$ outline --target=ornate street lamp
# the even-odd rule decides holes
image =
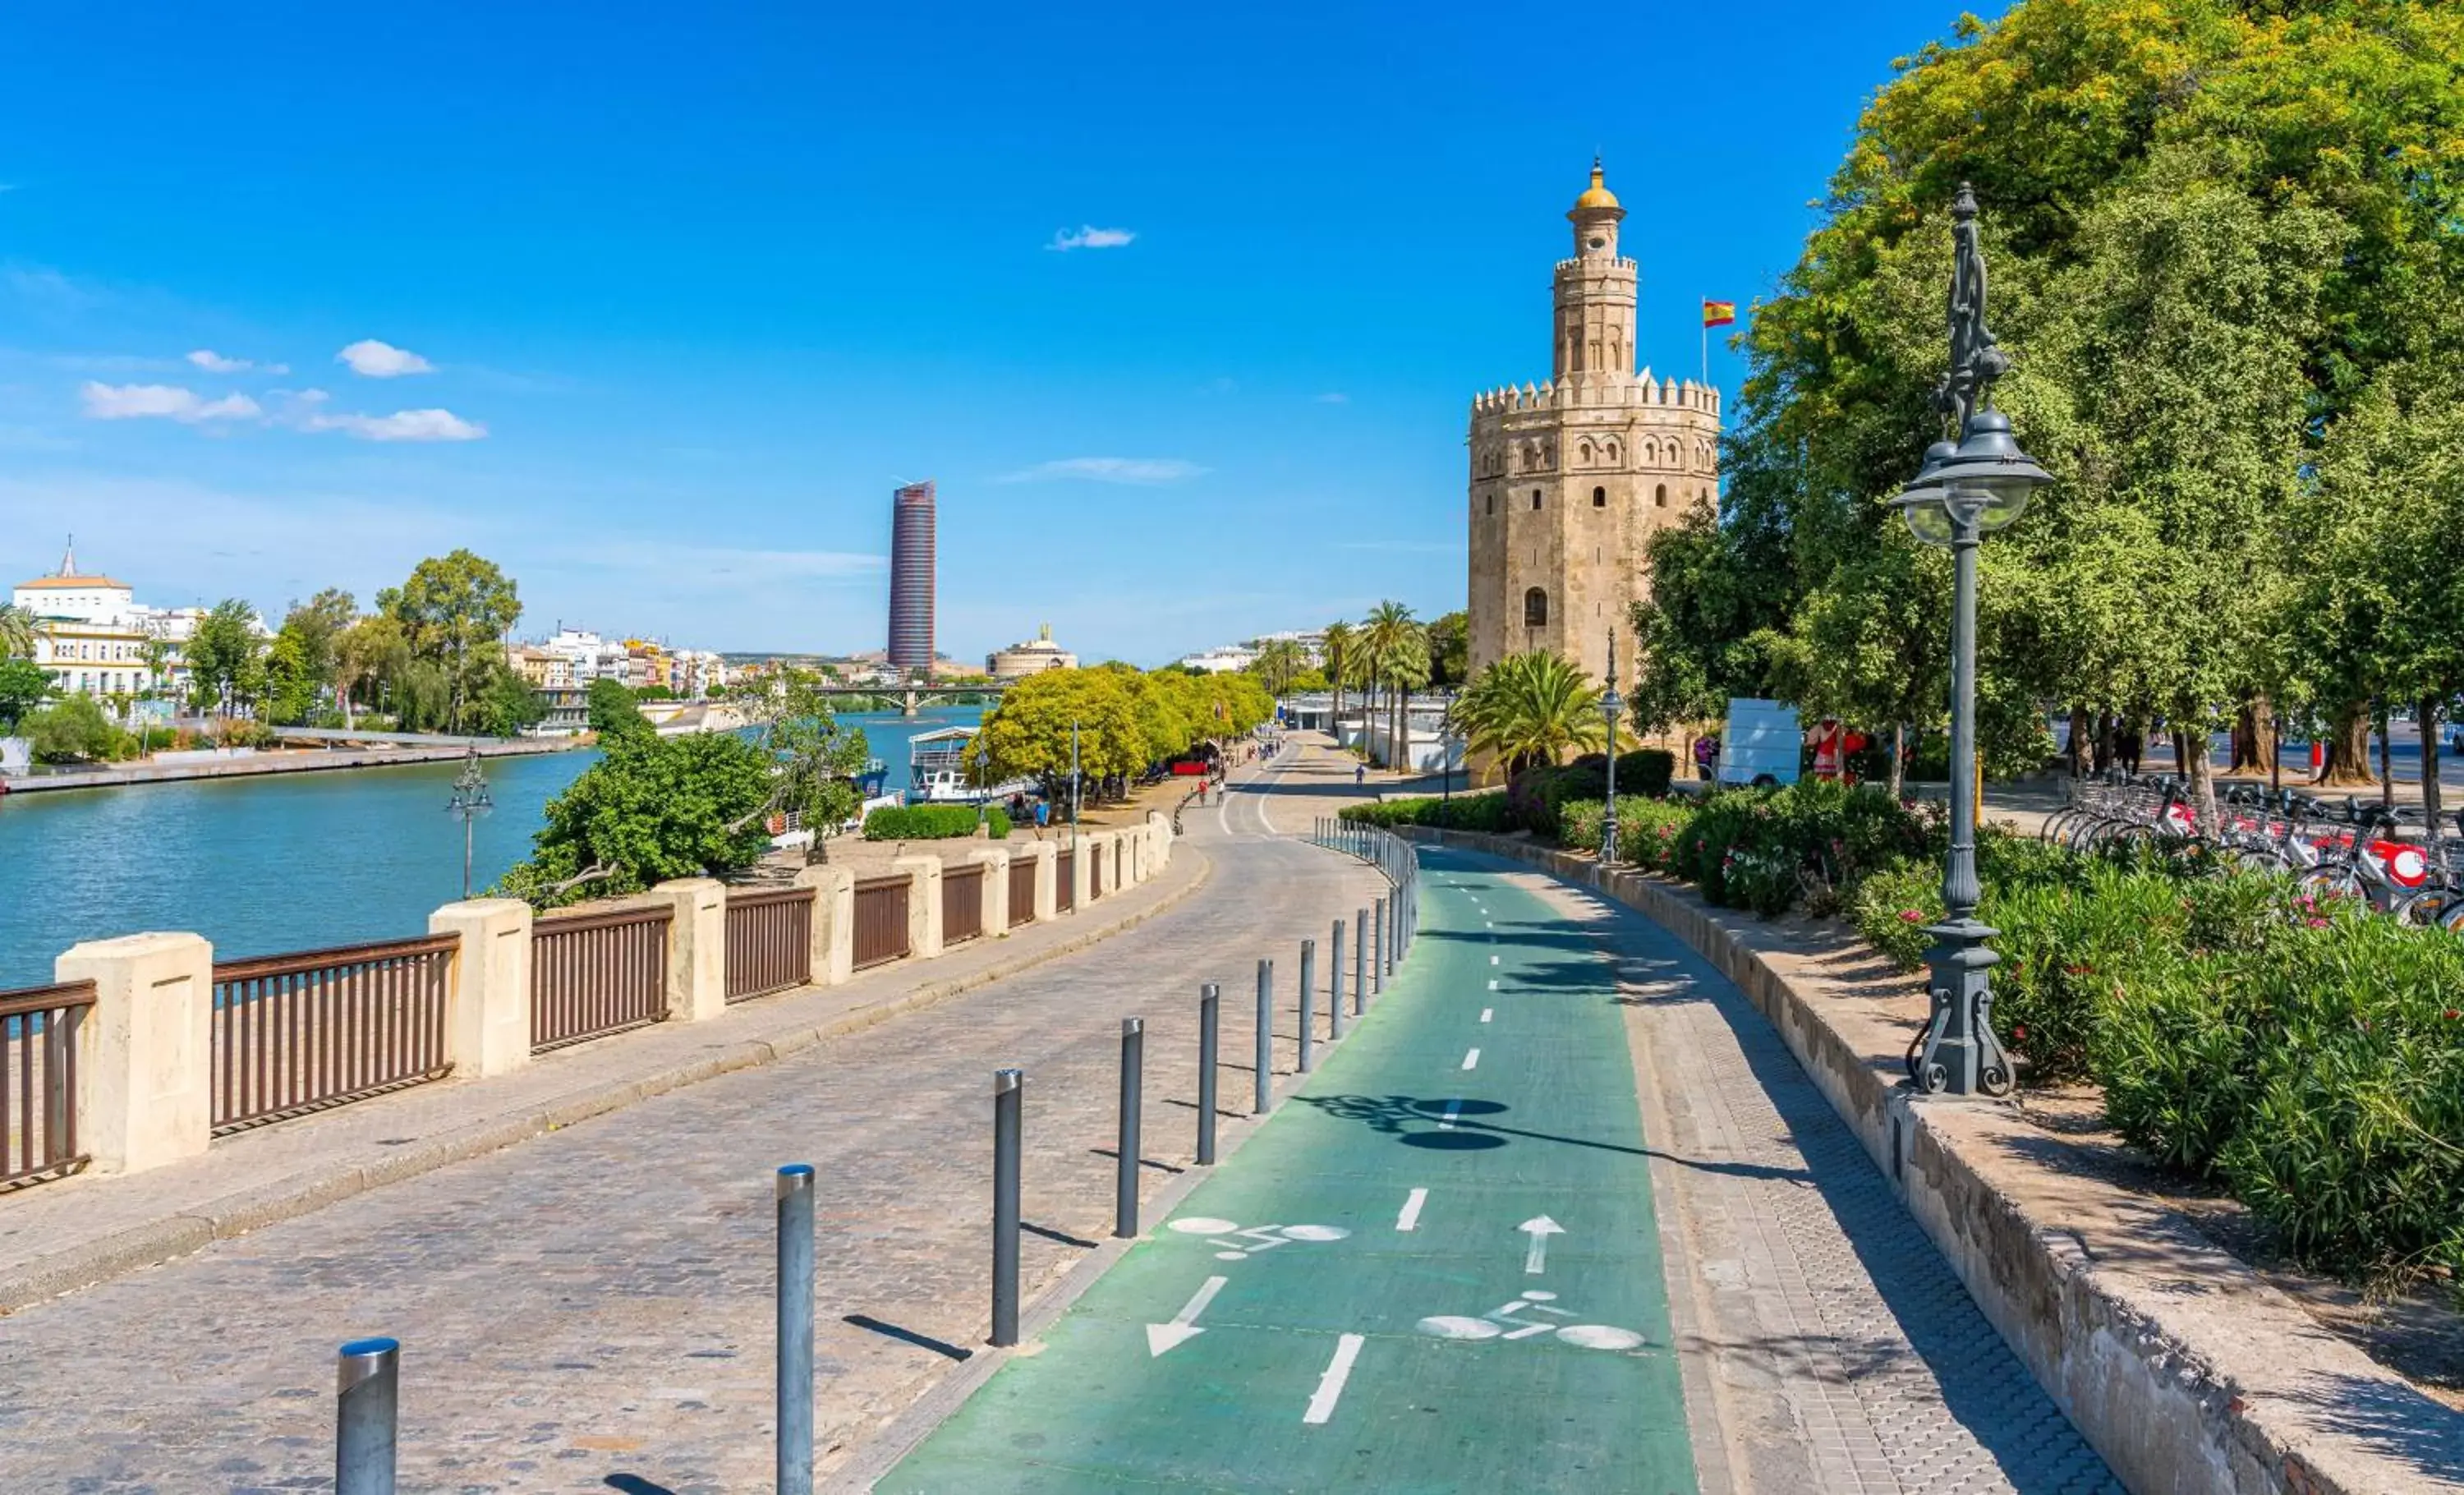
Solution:
[[[1604,812],[1602,861],[1604,867],[1613,865],[1617,859],[1617,834],[1616,779],[1617,722],[1625,704],[1617,689],[1617,664],[1616,632],[1612,627],[1608,643],[1607,690],[1601,701],[1607,731],[1607,752],[1606,801]]]
[[[1907,1067],[1914,1086],[1924,1093],[2003,1095],[2012,1089],[2015,1077],[1992,1029],[1990,969],[1999,959],[1988,943],[1997,932],[1974,917],[1981,891],[1976,867],[1975,745],[1977,549],[1982,538],[2017,520],[2035,490],[2053,480],[2015,442],[2008,417],[1991,407],[1991,385],[2011,364],[1985,324],[1986,273],[1976,230],[1977,205],[1971,188],[1963,182],[1953,204],[1955,264],[1949,304],[1951,369],[1935,393],[1938,407],[1955,419],[1961,441],[1934,443],[1916,477],[1894,502],[1919,541],[1950,549],[1954,559],[1950,842],[1943,887],[1946,918],[1931,928],[1931,1019],[1909,1050]]]
[[[474,820],[490,812],[493,808],[477,747],[474,743],[469,748],[463,766],[452,783],[447,811],[463,822],[465,833],[462,883],[462,896],[466,901],[472,896],[473,829]]]

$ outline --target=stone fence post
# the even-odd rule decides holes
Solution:
[[[449,1001],[446,1037],[447,1055],[457,1080],[487,1078],[519,1068],[530,1063],[532,1040],[531,945],[535,912],[519,899],[489,898],[454,902],[433,912],[428,924],[430,934],[457,936],[460,942]]]
[[[55,981],[95,981],[97,1001],[79,1022],[75,1104],[78,1139],[99,1173],[136,1173],[205,1154],[211,1136],[212,948],[194,934],[153,933],[78,943],[55,959]]]
[[[1074,836],[1074,855],[1070,858],[1071,904],[1073,912],[1085,909],[1090,901],[1090,878],[1093,849],[1093,833],[1079,831]]]
[[[1058,843],[1050,841],[1032,841],[1019,846],[1013,855],[1025,857],[1036,864],[1033,878],[1033,918],[1039,922],[1050,922],[1056,915],[1058,894],[1056,877]]]
[[[654,886],[649,895],[671,901],[673,911],[669,934],[667,998],[669,1021],[698,1022],[715,1018],[725,1012],[725,886],[714,878],[700,877],[670,880]]]
[[[967,860],[983,868],[979,883],[981,896],[979,918],[981,936],[988,938],[1001,937],[1007,933],[1009,882],[1011,852],[1008,846],[998,846],[970,852]]]
[[[1174,837],[1170,817],[1158,809],[1146,812],[1147,832],[1155,853],[1153,864],[1155,872],[1159,873],[1167,868],[1172,857]]]
[[[853,874],[846,868],[812,864],[798,871],[793,885],[817,890],[810,920],[809,981],[814,985],[835,985],[848,980],[852,970]]]
[[[893,875],[902,873],[909,878],[909,957],[914,959],[935,959],[942,954],[943,940],[941,861],[937,855],[925,854],[893,858],[891,868]]]

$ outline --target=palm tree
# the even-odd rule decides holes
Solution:
[[[1332,689],[1332,708],[1329,724],[1339,744],[1339,724],[1345,691],[1358,666],[1358,637],[1351,625],[1339,620],[1327,626],[1324,631],[1322,649],[1326,671]]]
[[[11,604],[0,604],[0,659],[31,658],[34,654],[36,634],[35,618],[30,610]]]
[[[1409,674],[1416,657],[1424,675],[1426,665],[1425,639],[1408,605],[1390,600],[1377,604],[1364,619],[1359,641],[1364,669],[1372,683],[1388,687],[1390,708],[1399,676]],[[1391,752],[1386,761],[1391,767],[1395,761]],[[1390,751],[1394,742],[1390,734]]]
[[[1279,697],[1286,693],[1292,678],[1305,664],[1305,658],[1297,642],[1291,639],[1277,639],[1267,642],[1260,650],[1251,668],[1259,676],[1270,693]]]
[[[1584,672],[1545,649],[1503,657],[1475,677],[1455,703],[1454,718],[1472,751],[1492,754],[1504,761],[1509,776],[1534,764],[1558,762],[1567,750],[1598,747],[1605,735],[1598,690]]]

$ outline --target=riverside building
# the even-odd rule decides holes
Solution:
[[[180,649],[204,613],[200,608],[160,608],[135,603],[132,586],[104,575],[84,573],[79,569],[71,545],[64,554],[58,571],[17,583],[12,590],[11,604],[33,617],[34,663],[50,673],[57,692],[103,696],[186,692],[188,672]]]
[[[929,672],[935,665],[935,486],[929,480],[899,488],[894,495],[887,662],[901,671]]]
[[[1721,396],[1706,385],[1635,373],[1638,263],[1619,254],[1618,229],[1624,213],[1595,159],[1589,185],[1569,212],[1574,253],[1554,267],[1551,377],[1540,385],[1498,389],[1474,398],[1470,413],[1468,664],[1474,672],[1507,654],[1547,649],[1604,680],[1610,630],[1627,628],[1630,605],[1647,590],[1647,541],[1716,495]]]

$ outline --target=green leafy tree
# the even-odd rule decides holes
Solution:
[[[815,836],[815,845],[855,818],[862,802],[853,780],[869,762],[869,747],[862,729],[843,727],[836,720],[820,673],[787,666],[758,688],[736,696],[738,707],[758,728],[757,745],[773,762],[772,791],[759,814],[795,814]]]
[[[1424,627],[1415,620],[1410,606],[1391,600],[1378,603],[1364,619],[1361,628],[1360,648],[1364,676],[1385,692],[1388,710],[1387,750],[1383,760],[1398,767],[1405,758],[1409,693],[1428,679],[1429,660]]]
[[[495,673],[474,711],[475,723],[487,734],[502,737],[514,737],[543,719],[547,712],[535,690],[514,671],[508,668]]]
[[[55,763],[104,761],[124,755],[129,737],[105,715],[101,705],[91,695],[73,693],[61,697],[56,703],[26,715],[19,725],[35,759]]]
[[[1428,685],[1433,689],[1459,689],[1468,681],[1468,619],[1466,611],[1459,609],[1441,615],[1428,623],[1426,634],[1430,667]]]
[[[442,671],[448,687],[447,725],[459,732],[472,704],[484,693],[503,660],[499,644],[521,615],[517,586],[495,564],[463,548],[420,561],[403,586],[379,593],[378,608],[399,625],[413,657],[435,664]]]
[[[193,704],[225,716],[257,699],[264,692],[266,641],[257,633],[258,614],[251,605],[240,599],[223,599],[199,619],[183,650],[189,670]]]
[[[0,734],[13,733],[27,715],[36,710],[53,692],[53,680],[48,671],[24,657],[0,660]]]
[[[1338,620],[1327,626],[1323,632],[1322,660],[1332,693],[1331,716],[1338,721],[1342,715],[1345,691],[1356,683],[1360,660],[1356,631],[1351,624]]]
[[[1307,663],[1306,655],[1297,641],[1289,639],[1273,639],[1265,644],[1247,669],[1257,676],[1269,693],[1280,696],[1288,692],[1292,678]]]
[[[181,647],[166,638],[157,635],[147,637],[140,647],[140,656],[145,670],[146,683],[145,694],[150,697],[161,693],[165,683],[170,679],[174,663],[182,658]]]
[[[409,662],[409,650],[397,621],[382,614],[357,618],[335,636],[332,649],[330,682],[343,713],[346,731],[352,725],[355,699],[363,692],[380,693]]]
[[[760,747],[734,734],[697,734],[671,738],[622,732],[603,744],[604,756],[547,805],[529,858],[508,872],[497,890],[545,909],[589,897],[629,894],[676,877],[730,875],[759,861],[770,844],[759,821],[773,793],[771,761]]]
[[[616,737],[652,734],[649,724],[639,711],[635,693],[618,679],[603,676],[591,681],[585,693],[586,722],[590,730],[604,740]]]

